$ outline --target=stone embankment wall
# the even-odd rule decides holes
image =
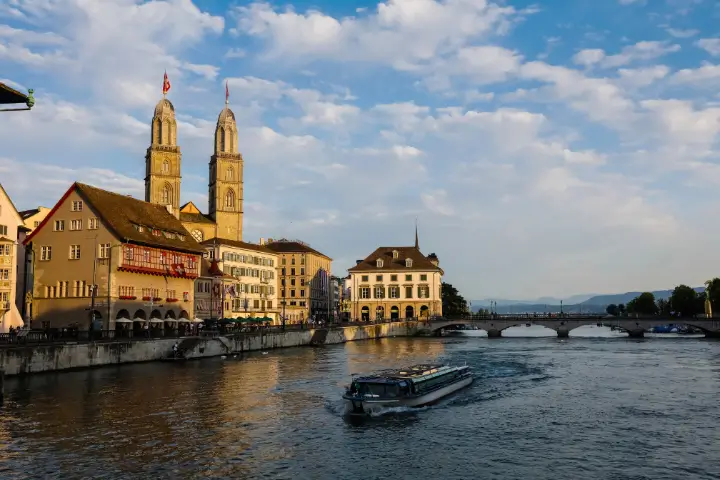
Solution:
[[[19,346],[0,349],[0,367],[8,375],[16,375],[93,367],[116,364],[152,361],[159,360],[170,355],[176,339],[158,339],[139,341],[122,341],[107,343],[65,344],[38,346]],[[179,347],[187,358],[203,358],[261,350],[312,345],[337,344],[352,341],[398,336],[410,336],[417,333],[418,327],[416,323],[397,322],[384,324],[325,329],[295,330],[262,335],[256,334],[240,335],[236,337],[191,337],[179,340]]]

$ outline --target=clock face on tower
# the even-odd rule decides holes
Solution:
[[[191,234],[196,241],[198,242],[202,242],[203,240],[203,233],[199,230],[193,230]]]

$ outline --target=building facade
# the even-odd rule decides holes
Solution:
[[[175,106],[165,97],[157,104],[151,123],[151,143],[146,152],[145,201],[168,207],[198,243],[211,238],[219,238],[236,241],[242,241],[243,222],[243,178],[244,162],[238,146],[238,131],[234,114],[226,102],[225,108],[219,114],[215,131],[213,153],[209,161],[208,196],[208,209],[205,215],[192,201],[180,206],[181,186],[181,152],[178,142]]]
[[[24,222],[24,226],[28,229],[28,233],[30,233],[36,229],[45,218],[51,209],[47,207],[39,206],[37,208],[28,210],[21,211],[19,212]]]
[[[23,220],[5,190],[0,184],[0,332],[6,334],[11,327],[18,328],[24,325],[21,313],[17,307],[16,301],[18,285],[22,290],[23,278],[19,273],[18,265],[24,265],[24,258],[22,250],[18,248],[18,239],[25,231]]]
[[[166,208],[75,182],[24,243],[31,248],[34,283],[27,309],[33,328],[77,328],[83,330],[90,328],[116,329],[116,319],[133,320],[140,324],[151,319],[161,319],[171,324],[173,319],[193,317],[194,280],[199,276],[200,261],[203,249],[187,232],[182,225]]]
[[[231,280],[229,276],[225,276],[218,266],[217,261],[209,259],[209,255],[206,250],[205,256],[208,257],[203,259],[201,265],[201,275],[195,280],[195,317],[204,320],[217,319],[224,318],[224,281]]]
[[[307,321],[311,317],[318,319],[325,319],[332,315],[331,305],[330,288],[331,267],[332,259],[301,241],[282,239],[278,240],[268,239],[264,246],[278,255],[279,259],[277,279],[277,289],[279,296],[281,317],[287,322],[296,323]]]
[[[425,255],[420,251],[416,236],[416,245],[412,247],[380,247],[363,260],[358,260],[355,266],[348,270],[351,277],[350,286],[351,290],[350,313],[352,318],[365,321],[382,319],[423,318],[442,314],[441,287],[443,271],[439,266],[439,260],[435,254]]]
[[[218,238],[202,241],[210,259],[216,261],[218,267],[222,274],[222,283],[221,287],[223,308],[222,317],[227,318],[269,318],[274,325],[280,323],[280,306],[278,300],[277,278],[278,254],[261,244]]]

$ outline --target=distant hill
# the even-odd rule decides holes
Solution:
[[[568,313],[605,313],[608,304],[626,304],[641,294],[643,292],[626,292],[618,294],[596,295],[575,295],[562,300],[562,311]],[[561,311],[560,299],[552,297],[544,297],[534,300],[517,301],[509,300],[492,300],[497,302],[497,312],[501,314],[520,313],[557,313]],[[473,311],[489,308],[491,299],[472,301]],[[656,299],[668,299],[672,293],[672,290],[660,290],[652,292]],[[700,293],[704,291],[705,287],[695,287],[696,292]]]

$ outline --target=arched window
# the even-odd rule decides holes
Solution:
[[[163,144],[167,144],[169,143],[168,139],[169,139],[170,124],[168,120],[162,121],[161,139],[160,143]]]
[[[173,132],[174,132],[176,128],[176,124],[173,120],[169,125],[168,132],[168,144],[173,145],[174,140],[173,136]]]
[[[202,231],[198,230],[193,230],[192,233],[193,238],[198,242],[202,242],[203,240],[203,235]]]
[[[169,172],[169,164],[168,160],[164,160],[162,166],[162,173],[164,174],[168,174]]]
[[[235,131],[233,130],[230,131],[229,144],[229,152],[234,152],[234,143]]]
[[[228,190],[225,196],[225,207],[228,209],[234,209],[235,205],[235,196],[234,192],[231,188],[230,190]]]
[[[233,181],[234,179],[234,170],[232,166],[231,166],[227,168],[225,178],[226,181]]]
[[[173,195],[172,186],[169,184],[165,184],[165,185],[162,190],[161,197],[161,204],[165,205],[172,204],[173,202]]]
[[[220,147],[220,151],[223,152],[225,151],[225,132],[224,128],[220,128],[218,133],[220,137],[219,141]]]
[[[155,137],[153,140],[154,143],[160,144],[162,141],[162,124],[160,120],[158,118],[155,123]]]

